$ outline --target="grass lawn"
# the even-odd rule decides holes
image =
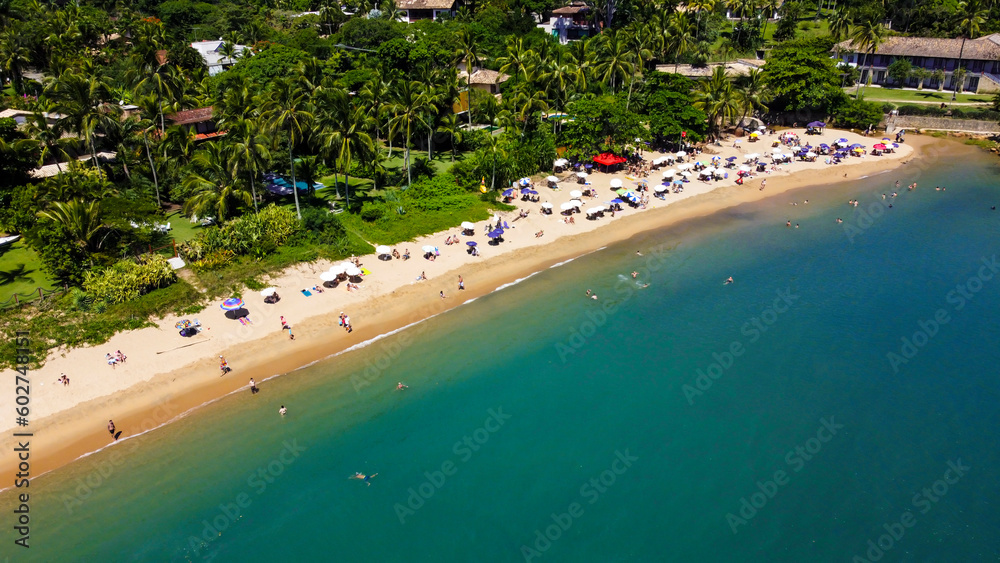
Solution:
[[[27,294],[33,294],[37,296],[37,288],[51,289],[55,288],[55,282],[44,273],[40,260],[37,254],[25,244],[23,240],[19,240],[10,247],[7,251],[0,254],[0,302],[6,301],[15,293],[22,294],[18,297],[23,297]]]
[[[181,209],[167,214],[166,221],[170,223],[171,229],[168,234],[175,239],[178,244],[193,239],[198,232],[203,229],[199,224],[191,223],[189,217],[182,215]]]
[[[907,90],[888,88],[868,88],[861,91],[865,100],[872,101],[909,102],[926,102],[934,104],[945,103],[950,105],[953,92],[945,90],[940,92],[935,89],[915,90]],[[959,103],[992,103],[992,98],[987,95],[962,93],[958,95],[955,101]],[[849,96],[854,97],[855,87],[845,89]]]

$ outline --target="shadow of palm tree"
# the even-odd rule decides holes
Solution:
[[[0,285],[4,285],[20,281],[31,281],[30,275],[36,271],[35,269],[26,269],[26,264],[22,263],[9,270],[0,270]]]

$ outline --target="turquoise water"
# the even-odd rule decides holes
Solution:
[[[970,151],[959,167],[949,153],[902,171],[812,193],[808,206],[795,193],[612,245],[373,344],[263,384],[260,395],[236,394],[176,422],[33,481],[31,551],[15,547],[6,521],[3,551],[27,560],[210,560],[328,559],[353,561],[994,561],[1000,556],[1000,517],[997,513],[997,427],[1000,279],[987,280],[982,260],[999,254],[1000,213],[995,161]],[[904,185],[891,210],[878,203],[898,176]],[[869,222],[857,214],[874,202],[883,212]],[[356,472],[378,473],[370,485],[347,478]],[[9,522],[12,498],[8,490],[0,499]],[[935,329],[928,323],[941,309],[948,318]],[[639,289],[628,274],[635,269],[648,288]],[[844,203],[855,196],[864,203],[857,211]],[[905,184],[919,177],[920,188],[908,193]],[[916,344],[903,351],[903,336]]]

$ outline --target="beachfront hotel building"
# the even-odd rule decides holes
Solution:
[[[843,41],[835,46],[836,57],[843,62],[856,67],[861,71],[861,83],[868,82],[869,64],[873,65],[872,72],[872,84],[883,85],[890,81],[887,70],[889,65],[897,59],[904,58],[909,60],[914,68],[922,68],[931,72],[938,70],[944,71],[943,83],[930,77],[922,82],[925,87],[938,89],[942,86],[949,90],[955,89],[954,72],[960,66],[967,70],[962,91],[980,93],[1000,91],[1000,34],[992,34],[981,38],[966,40],[959,38],[888,37],[875,51],[873,62],[871,53],[865,53],[849,41]],[[918,78],[911,76],[901,86],[917,87],[920,82]]]
[[[427,19],[436,20],[439,16],[446,15],[454,16],[456,0],[396,0],[396,5],[399,10],[406,13],[405,23],[413,23],[420,20]]]

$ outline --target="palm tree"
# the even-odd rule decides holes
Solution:
[[[151,155],[152,153],[149,142],[149,137],[152,132],[156,131],[156,126],[155,122],[149,119],[144,119],[140,122],[143,126],[142,136],[145,149],[154,181],[154,187],[156,196],[157,206],[159,207],[162,205],[159,192],[158,177],[155,164]]]
[[[37,216],[42,220],[49,221],[62,225],[82,250],[90,248],[93,238],[104,226],[101,216],[100,204],[99,200],[84,201],[83,199],[75,199],[68,202],[54,202],[46,210],[38,212]]]
[[[183,181],[184,186],[195,194],[184,203],[184,213],[189,216],[196,215],[202,216],[213,214],[221,223],[232,215],[234,204],[251,205],[252,195],[244,189],[234,173],[236,165],[227,148],[221,142],[210,142],[196,152],[192,160],[192,171]]]
[[[447,133],[451,139],[451,162],[454,162],[456,157],[456,152],[455,145],[456,139],[461,143],[463,136],[461,129],[461,125],[456,114],[452,113],[446,115],[441,118],[441,124],[438,128],[438,132]]]
[[[855,48],[859,49],[868,54],[869,58],[869,67],[867,81],[871,81],[875,52],[884,40],[886,35],[886,31],[878,16],[874,14],[870,14],[864,19],[856,23],[856,26],[851,34],[851,43]],[[856,91],[856,98],[861,86],[861,81],[860,79]]]
[[[458,48],[460,53],[462,53],[466,66],[466,74],[471,78],[475,68],[479,64],[478,51],[478,46],[473,35],[466,29],[462,29],[458,35]],[[471,87],[467,86],[466,90],[467,94],[468,108],[468,122],[470,127],[472,126],[471,95]]]
[[[422,114],[426,108],[427,98],[424,93],[425,88],[422,83],[412,80],[401,80],[394,83],[393,99],[389,108],[393,116],[390,122],[390,128],[405,131],[404,162],[407,172],[407,188],[412,182],[410,167],[410,141],[414,123],[423,123]]]
[[[533,57],[533,52],[524,46],[523,38],[514,36],[509,36],[507,42],[505,54],[498,58],[498,62],[500,65],[499,72],[507,74],[514,78],[516,83],[519,75],[523,76],[527,81],[528,75],[528,68]]]
[[[740,106],[738,96],[733,87],[732,83],[726,75],[723,66],[716,66],[709,80],[701,82],[696,85],[694,107],[703,111],[708,117],[710,126],[713,136],[717,136],[719,128],[734,120]]]
[[[957,13],[961,14],[961,19],[959,23],[959,29],[962,36],[962,41],[957,69],[961,69],[961,65],[964,52],[964,46],[967,39],[973,39],[979,35],[981,25],[985,23],[989,12],[989,7],[979,0],[966,0],[958,3]],[[956,79],[957,71],[953,73],[953,82],[955,82],[955,88],[953,92],[952,102],[956,100],[958,91],[962,88],[965,76],[962,73],[961,80]]]
[[[183,89],[183,78],[174,66],[167,63],[160,63],[155,57],[152,63],[144,63],[136,56],[137,65],[133,67],[133,79],[136,84],[136,92],[150,92],[156,95],[157,112],[159,116],[161,133],[166,132],[164,108],[172,102]]]
[[[647,27],[639,25],[633,28],[627,37],[627,43],[632,52],[633,59],[636,63],[635,68],[644,74],[645,62],[652,58],[652,53],[650,49],[652,42],[652,35]],[[626,110],[628,109],[635,80],[635,72],[633,72],[629,85],[629,91],[626,106]],[[703,0],[710,3],[714,0]]]
[[[257,119],[245,119],[236,122],[229,129],[227,134],[232,152],[233,166],[233,172],[235,176],[242,174],[249,178],[255,213],[258,209],[258,198],[255,188],[255,178],[263,172],[265,164],[270,158],[267,140],[261,132],[261,122]]]
[[[348,112],[341,129],[339,147],[337,159],[341,166],[345,176],[345,188],[346,206],[350,208],[349,193],[349,176],[355,156],[369,155],[375,151],[374,143],[366,130],[368,122],[362,108],[354,108]]]
[[[598,50],[598,63],[595,70],[602,81],[609,83],[613,91],[617,90],[619,76],[623,82],[625,77],[634,73],[633,55],[630,51],[625,35],[615,30],[607,30],[599,37]]]
[[[665,49],[671,53],[674,59],[675,65],[675,74],[677,71],[680,58],[691,50],[696,44],[695,25],[684,12],[674,12],[670,17],[670,24],[669,29],[665,38]]]
[[[371,78],[362,88],[360,92],[361,99],[365,102],[368,115],[374,125],[375,130],[376,140],[381,138],[382,128],[382,120],[384,116],[387,102],[390,96],[390,90],[391,78],[386,76],[384,72],[380,69],[375,69]]]
[[[737,91],[743,111],[740,121],[742,122],[748,112],[756,112],[765,113],[769,110],[766,104],[770,101],[771,97],[766,80],[761,69],[752,69],[748,74],[740,79],[737,87]]]
[[[829,19],[829,29],[834,41],[838,42],[851,35],[850,30],[852,23],[852,18],[848,9],[842,8],[833,12]]]
[[[487,143],[483,150],[489,155],[492,163],[491,190],[495,189],[496,183],[496,171],[498,161],[506,156],[506,152],[504,147],[501,143],[500,135],[489,134]]]
[[[57,121],[57,128],[62,131],[73,132],[84,139],[91,151],[91,157],[100,177],[101,172],[97,157],[95,138],[98,129],[103,127],[110,114],[115,114],[118,110],[116,105],[108,103],[108,93],[106,85],[93,76],[84,76],[67,70],[50,83],[47,89],[47,95],[50,101],[49,110],[62,115]]]
[[[30,63],[30,50],[26,44],[25,37],[20,24],[13,24],[0,38],[0,68],[5,76],[13,82],[18,93],[23,92],[23,71]]]
[[[288,138],[289,159],[293,189],[293,193],[297,216],[301,221],[301,213],[298,197],[298,190],[295,184],[294,153],[295,147],[305,141],[309,134],[309,125],[314,119],[308,94],[302,90],[294,79],[285,79],[273,82],[268,96],[264,104],[262,115],[267,126],[272,132],[283,132],[287,134]]]
[[[68,157],[65,147],[66,142],[63,138],[58,128],[49,125],[47,120],[41,112],[36,112],[26,121],[25,132],[30,137],[23,142],[36,143],[40,150],[39,167],[51,156],[61,174],[62,171],[60,160]]]

